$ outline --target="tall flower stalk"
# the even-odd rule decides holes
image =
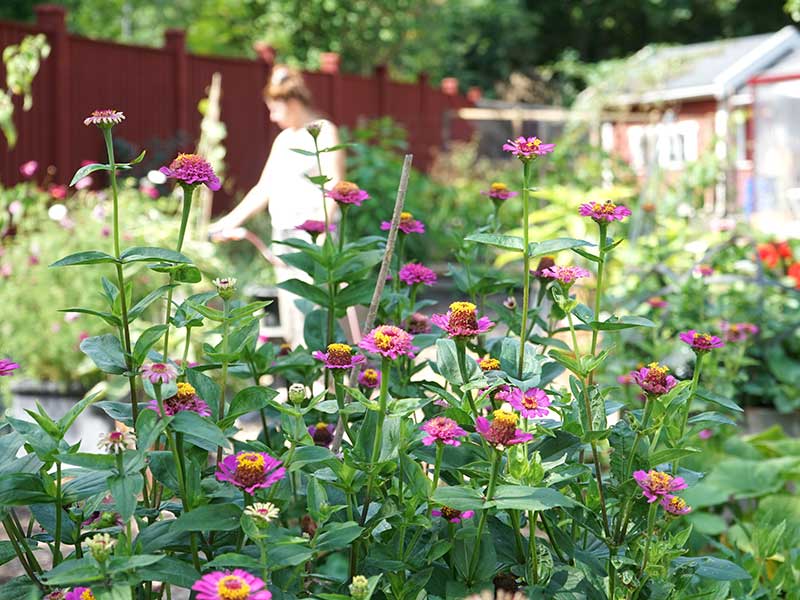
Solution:
[[[196,186],[183,183],[180,184],[183,192],[183,198],[182,215],[176,248],[176,252],[181,253],[187,226],[192,204],[193,194]],[[174,272],[171,271],[169,277],[169,287],[167,293],[167,298],[165,314],[165,322],[166,328],[164,336],[164,344],[163,357],[167,357],[169,350],[169,339],[172,301],[174,286]],[[186,346],[188,350],[188,341],[189,333],[187,329],[187,342]]]

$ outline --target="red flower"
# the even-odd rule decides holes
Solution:
[[[793,279],[794,279],[797,288],[800,289],[800,262],[795,262],[788,267],[787,271],[787,275]]]
[[[779,252],[776,246],[770,243],[763,243],[757,245],[757,251],[760,259],[768,268],[772,269],[776,267],[780,258]]]

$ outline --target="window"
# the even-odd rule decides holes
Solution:
[[[663,169],[681,169],[686,162],[697,160],[698,154],[698,136],[699,126],[697,121],[691,120],[685,120],[644,126],[632,126],[628,128],[628,143],[632,166],[638,170],[645,169],[654,159]]]

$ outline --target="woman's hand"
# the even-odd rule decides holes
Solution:
[[[214,242],[234,241],[243,240],[246,236],[246,230],[242,227],[228,227],[220,221],[220,222],[213,224],[209,227],[209,239]]]

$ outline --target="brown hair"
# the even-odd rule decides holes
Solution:
[[[300,72],[283,65],[276,65],[273,68],[271,77],[263,92],[265,100],[280,100],[287,101],[291,99],[296,99],[307,107],[311,105],[311,94]]]

